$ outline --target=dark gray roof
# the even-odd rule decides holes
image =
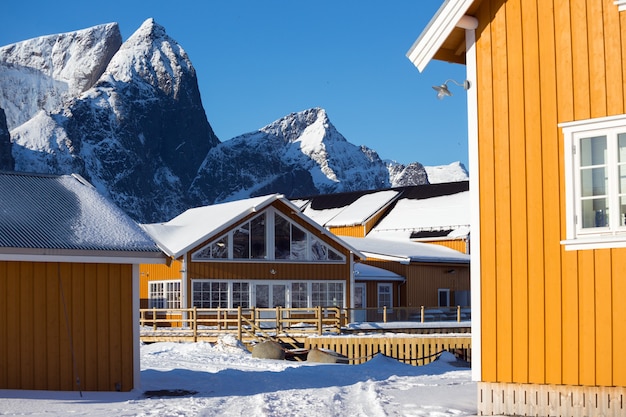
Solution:
[[[60,176],[11,172],[0,172],[0,252],[13,248],[83,251],[105,251],[155,253],[161,253],[153,240],[128,216],[81,177],[76,175],[64,175]]]

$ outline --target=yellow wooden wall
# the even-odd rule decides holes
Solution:
[[[451,291],[451,303],[454,304],[453,295],[455,291],[459,291],[470,290],[470,276],[469,265],[447,264],[435,264],[413,263],[408,265],[395,262],[371,259],[368,258],[364,263],[394,272],[406,278],[406,282],[398,289],[401,295],[400,306],[405,307],[413,307],[418,308],[422,306],[430,307],[438,305],[438,288],[449,288]],[[449,273],[452,269],[455,273]],[[370,302],[368,294],[368,303]]]
[[[563,138],[557,123],[625,113],[626,47],[626,13],[619,13],[612,0],[484,0],[476,13],[480,25],[476,32],[480,191],[482,335],[482,379],[487,382],[503,382],[611,386],[626,386],[626,331],[626,303],[622,299],[626,292],[626,249],[565,251],[559,240],[565,239],[564,162]]]
[[[118,388],[126,392],[133,388],[133,374],[132,265],[26,262],[0,261],[0,389],[59,390],[114,391]],[[72,357],[72,344],[76,369],[74,369]],[[80,380],[80,385],[76,384],[77,376]]]
[[[364,225],[356,225],[352,226],[345,226],[329,227],[329,231],[334,234],[338,236],[342,236],[355,237],[360,238],[365,237],[365,229]]]
[[[460,252],[464,254],[470,254],[469,247],[469,242],[464,239],[451,239],[453,240],[447,239],[449,240],[435,240],[423,241],[423,243],[435,244],[453,249]]]

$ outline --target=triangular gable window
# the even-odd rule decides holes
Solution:
[[[255,260],[319,262],[345,262],[345,256],[331,247],[273,208],[269,208],[264,212],[226,233],[192,254],[192,259],[196,261],[227,260]]]

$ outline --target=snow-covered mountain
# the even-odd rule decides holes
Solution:
[[[6,121],[0,111],[0,169],[46,173],[79,173],[140,223],[166,221],[190,207],[278,192],[287,197],[428,183],[427,170],[418,162],[406,165],[381,160],[374,150],[350,144],[334,127],[323,109],[313,108],[288,115],[256,131],[220,143],[207,120],[198,89],[195,69],[183,48],[152,19],[147,19],[128,40],[122,42],[118,25],[113,23],[64,34],[44,36],[0,48],[0,109],[6,109]]]
[[[427,166],[425,167],[428,177],[429,183],[439,183],[454,182],[465,181],[469,179],[469,175],[467,169],[462,163],[457,161],[447,165],[433,166]]]
[[[225,201],[249,195],[262,195],[271,192],[281,192],[291,197],[300,195],[325,194],[344,191],[388,188],[394,185],[391,180],[389,167],[383,162],[375,151],[363,146],[359,147],[348,142],[331,123],[325,110],[317,107],[288,115],[256,131],[233,138],[210,150],[201,167],[189,191],[201,201]],[[420,164],[414,164],[403,169],[410,172],[416,184],[427,183],[426,172]],[[225,161],[237,161],[230,165],[225,165]]]

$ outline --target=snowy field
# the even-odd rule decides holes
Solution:
[[[327,364],[259,359],[255,358],[232,337],[226,337],[216,344],[200,343],[179,344],[171,343],[158,343],[141,346],[141,391],[127,393],[107,393],[85,392],[63,392],[0,390],[0,415],[47,416],[289,416],[297,417],[364,416],[468,416],[476,413],[476,384],[471,381],[471,370],[453,365],[455,357],[445,352],[436,362],[417,368],[380,355],[361,365]],[[177,391],[188,394],[181,396],[163,396]]]

